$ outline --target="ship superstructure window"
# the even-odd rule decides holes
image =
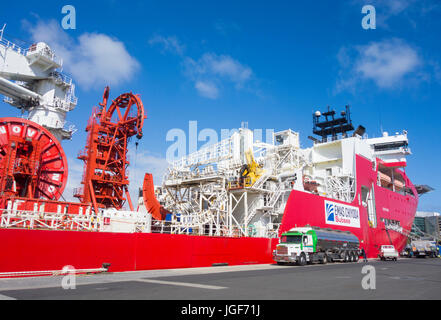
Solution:
[[[404,148],[407,149],[408,147],[408,143],[404,141],[399,141],[401,142],[396,142],[380,144],[374,145],[374,150],[378,152],[378,151],[382,151],[395,150],[400,148]]]
[[[415,197],[415,195],[412,189],[406,186],[404,190],[405,191],[405,195],[409,195],[413,197]]]
[[[400,221],[391,219],[383,218],[381,218],[381,221],[387,226],[399,226],[397,227],[401,226],[401,225]]]
[[[401,173],[397,170],[390,168],[384,167],[380,167],[378,171],[378,185],[382,187],[398,193],[404,195],[408,191],[406,185],[405,181]],[[411,191],[410,194],[414,194]]]

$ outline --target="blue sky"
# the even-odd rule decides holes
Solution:
[[[138,171],[152,171],[159,174],[164,168],[163,160],[170,143],[166,141],[166,133],[173,128],[188,130],[188,121],[197,120],[199,129],[211,128],[217,131],[240,127],[242,121],[247,121],[250,128],[282,130],[288,128],[300,132],[302,145],[306,147],[311,144],[306,138],[312,131],[311,112],[331,106],[339,108],[351,104],[354,124],[364,124],[370,136],[379,136],[382,130],[392,133],[407,129],[412,155],[408,157],[407,173],[415,184],[428,184],[437,190],[420,198],[420,210],[441,210],[441,175],[438,168],[441,158],[438,114],[441,104],[441,5],[438,1],[394,0],[372,1],[355,0],[351,1],[131,1],[46,1],[38,3],[34,1],[9,2],[0,13],[0,24],[7,23],[4,37],[25,46],[39,39],[47,41],[66,62],[63,70],[72,75],[77,86],[78,107],[66,117],[79,128],[72,141],[65,141],[63,145],[70,162],[71,184],[77,184],[81,174],[81,162],[73,160],[86,139],[84,129],[92,108],[101,99],[104,85],[111,84],[111,98],[129,90],[140,94],[149,115],[136,155],[132,150],[132,163],[137,163],[131,174],[139,184]],[[377,25],[375,30],[363,30],[361,7],[371,3],[376,7]],[[76,8],[76,30],[62,30],[60,26],[63,15],[60,9],[68,3]],[[1,102],[3,116],[17,116],[19,111]],[[107,59],[99,58],[103,51],[111,53]]]

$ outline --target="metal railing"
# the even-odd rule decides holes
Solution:
[[[54,213],[43,213],[35,211],[6,209],[2,211],[0,218],[0,228],[25,228],[29,229],[64,230],[87,231],[101,231],[104,224],[101,222],[102,218],[94,214],[76,214]]]
[[[173,168],[180,169],[194,165],[201,165],[210,163],[217,162],[228,159],[232,157],[233,140],[231,136],[231,138],[223,140],[217,143],[210,146],[205,147],[197,151],[192,153],[172,162],[171,165]]]
[[[36,52],[37,47],[36,44],[31,45],[29,48],[25,49],[6,39],[2,37],[0,40],[0,45],[4,46],[7,49],[11,49],[16,52],[24,56],[27,56],[28,54]],[[55,55],[55,53],[50,50],[49,50],[47,46],[44,50],[39,51],[40,55],[45,57],[51,60],[57,64],[62,66],[63,61],[62,59]]]
[[[244,236],[243,230],[239,227],[235,227],[219,226],[219,232],[215,230],[210,233],[209,229],[205,230],[204,229],[201,233],[199,228],[194,226],[177,225],[177,224],[171,221],[166,221],[152,220],[151,233],[170,234],[197,235],[216,237],[239,237]]]
[[[0,40],[0,45],[4,46],[7,50],[9,48],[16,52],[25,56],[27,55],[28,49],[24,49],[18,46],[12,42],[9,41],[3,38],[1,39]]]
[[[54,71],[49,74],[54,80],[57,80],[63,83],[68,86],[72,85],[72,78],[63,73],[56,71]]]
[[[135,232],[144,232],[149,224],[146,217],[137,216],[128,217],[132,220],[126,222],[124,213],[115,215],[104,212],[94,213],[89,206],[85,213],[75,214],[71,214],[60,212],[45,212],[24,210],[8,209],[0,210],[0,228],[14,228],[31,229],[54,230],[84,231],[105,232],[109,231],[107,227],[113,222],[122,223],[133,223]]]
[[[61,66],[62,66],[63,62],[63,60],[57,56],[55,54],[48,46],[44,47],[43,50],[41,50],[37,51],[37,44],[32,44],[29,49],[26,50],[26,56],[35,52],[36,53],[38,52],[40,56],[42,56],[52,61]]]

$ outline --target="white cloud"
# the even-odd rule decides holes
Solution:
[[[135,72],[139,70],[140,66],[139,62],[129,54],[125,47],[124,43],[116,39],[100,33],[85,33],[81,35],[76,39],[69,36],[61,27],[57,21],[52,20],[48,22],[39,20],[35,26],[25,21],[24,25],[31,33],[32,40],[36,42],[42,41],[48,43],[51,48],[55,51],[56,55],[63,59],[63,67],[83,89],[105,85],[114,85],[131,79]]]
[[[167,51],[180,55],[184,54],[185,46],[181,44],[180,43],[176,36],[173,36],[165,37],[158,35],[156,35],[149,40],[149,44],[152,45],[158,44],[162,46],[163,50],[163,51]]]
[[[195,82],[195,87],[200,95],[207,98],[214,99],[218,98],[219,94],[219,90],[215,84],[208,82],[200,81]]]
[[[202,63],[205,64],[212,73],[220,76],[227,77],[233,82],[240,85],[250,79],[252,74],[252,70],[248,67],[244,66],[240,63],[229,56],[222,55],[218,56],[214,54],[208,54],[203,55],[202,59]]]
[[[417,80],[421,76],[420,69],[423,63],[416,49],[411,46],[402,40],[394,38],[368,44],[368,45],[352,47],[345,47],[341,48],[337,56],[340,66],[340,78],[337,84],[337,92],[354,86],[363,81],[373,81],[379,88],[386,89],[391,89],[396,88],[404,84],[406,80]]]
[[[227,55],[217,55],[213,53],[205,53],[197,62],[190,58],[187,58],[185,62],[186,73],[193,77],[212,76],[227,79],[240,87],[244,83],[250,79],[252,75],[252,70],[248,67],[243,65],[238,61]]]
[[[130,80],[135,72],[139,69],[139,63],[127,52],[123,43],[102,34],[84,34],[79,37],[79,46],[75,48],[78,55],[73,65],[74,69],[70,68],[72,74],[78,81],[87,85],[91,85],[98,82],[114,84]]]
[[[359,47],[360,56],[355,66],[355,70],[364,78],[373,80],[379,87],[388,88],[392,87],[401,82],[404,77],[414,71],[421,63],[420,59],[415,49],[414,49],[403,41],[396,39],[386,41],[370,43],[370,45]]]
[[[385,6],[387,14],[392,15],[397,15],[401,13],[408,8],[411,4],[415,2],[415,0],[382,0],[381,3]]]
[[[250,67],[245,66],[238,61],[227,55],[217,55],[213,53],[204,53],[201,58],[196,61],[189,57],[185,58],[183,63],[184,67],[184,73],[195,82],[195,87],[200,95],[212,99],[216,99],[219,95],[219,90],[216,83],[228,82],[233,83],[236,89],[241,89],[247,82],[251,80],[253,73]]]
[[[227,55],[218,55],[214,53],[204,53],[200,58],[196,60],[189,56],[184,55],[185,46],[180,42],[176,36],[170,36],[166,37],[159,35],[155,35],[149,41],[150,45],[158,45],[162,48],[162,52],[170,52],[179,56],[182,60],[183,72],[193,83],[195,88],[200,96],[211,99],[217,99],[220,95],[220,88],[229,83],[233,84],[236,89],[242,89],[252,78],[253,74],[252,69]],[[220,29],[226,26],[220,22],[215,25]]]

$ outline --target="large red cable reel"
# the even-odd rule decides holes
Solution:
[[[109,87],[105,88],[103,100],[100,104],[101,108],[95,108],[86,130],[89,134],[85,150],[78,157],[85,162],[85,169],[82,183],[83,187],[75,196],[79,198],[82,203],[93,204],[96,211],[100,207],[121,209],[127,200],[132,211],[133,207],[128,190],[129,183],[126,170],[129,164],[127,157],[129,139],[135,135],[139,140],[142,136],[142,127],[146,117],[143,105],[139,96],[131,93],[125,93],[115,98],[107,110],[109,94]]]
[[[68,175],[68,168],[66,156],[59,142],[48,130],[34,122],[25,119],[8,117],[6,118],[0,118],[0,198],[15,197],[38,199],[58,200],[61,196],[66,186]]]

